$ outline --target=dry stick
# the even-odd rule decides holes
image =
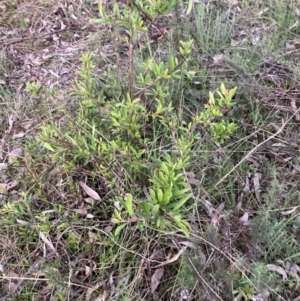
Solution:
[[[285,127],[289,122],[300,110],[300,108],[296,110],[291,117],[287,119],[287,121],[283,123],[281,128],[275,133],[269,137],[264,141],[263,141],[257,145],[237,164],[224,176],[214,185],[214,189],[215,188],[220,184],[236,169],[246,160],[257,150],[263,145],[267,142],[274,138],[279,134],[282,132]]]

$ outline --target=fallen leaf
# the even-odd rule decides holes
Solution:
[[[32,228],[34,228],[34,227],[30,222],[18,219],[16,219],[17,223],[23,226],[28,226]]]
[[[259,202],[257,203],[261,203],[260,184],[261,174],[261,173],[255,173],[253,179],[254,189],[257,201]]]
[[[195,244],[189,241],[183,241],[181,242],[180,243],[180,244],[185,245],[187,247],[191,248],[192,249],[196,249],[196,248]]]
[[[289,215],[295,212],[299,207],[300,206],[297,206],[295,207],[290,210],[286,211],[282,211],[280,212],[282,216],[283,215]]]
[[[264,14],[265,12],[269,10],[269,8],[265,8],[263,9],[258,12],[258,16],[260,16]]]
[[[300,281],[300,276],[299,278],[298,272],[300,271],[300,267],[296,264],[292,264],[291,262],[287,261],[285,265],[285,269],[287,273],[288,274],[293,277],[297,279],[297,283],[298,282]]]
[[[3,170],[7,169],[8,165],[7,163],[0,163],[0,171]]]
[[[80,181],[79,183],[80,187],[84,190],[87,195],[91,197],[95,200],[97,201],[101,201],[101,199],[97,192],[92,189],[85,184],[84,182]]]
[[[268,270],[276,272],[282,275],[282,280],[285,281],[287,280],[287,274],[285,270],[281,267],[273,264],[269,264],[265,266],[269,269]]]
[[[86,292],[86,296],[85,300],[88,301],[89,301],[93,292],[99,289],[99,286],[100,288],[103,284],[104,283],[101,282],[97,283],[97,284],[93,286],[88,288]]]
[[[17,149],[13,149],[8,155],[8,163],[12,164],[18,157],[21,157],[23,152],[21,148],[15,148]]]
[[[94,206],[95,204],[95,200],[93,198],[89,197],[87,198],[85,198],[84,201],[89,204]]]
[[[213,211],[214,209],[211,203],[212,202],[208,202],[210,201],[204,199],[202,202],[205,207],[207,213],[211,218],[213,215]]]
[[[294,98],[292,99],[291,100],[291,106],[294,110],[295,114],[296,112],[295,117],[295,118],[298,122],[300,120],[300,116],[298,112],[298,108],[297,107],[295,98]]]
[[[7,184],[1,183],[0,184],[0,194],[7,194],[8,193]]]
[[[160,281],[163,276],[164,272],[164,268],[159,268],[157,269],[156,269],[151,278],[151,293],[153,294],[156,290],[160,283]]]
[[[260,36],[258,35],[253,37],[252,36],[251,41],[252,45],[255,46],[260,40]]]
[[[94,233],[90,231],[88,231],[89,242],[92,243],[94,243],[97,239],[97,235]]]
[[[58,256],[59,256],[52,242],[47,238],[43,232],[39,231],[39,236],[43,242],[47,245],[52,252]]]
[[[249,220],[248,222],[249,215],[246,211],[244,214],[239,220],[244,226],[249,226]]]
[[[180,293],[180,295],[182,299],[183,300],[187,300],[188,299],[190,294],[189,295],[189,291],[186,289],[182,289]]]
[[[78,209],[74,209],[71,211],[73,211],[79,214],[79,215],[86,216],[87,214],[88,213],[86,208],[82,208]]]
[[[179,252],[168,260],[161,263],[154,268],[156,268],[161,267],[173,262],[177,261],[179,258],[183,253],[186,249],[186,247],[185,247],[180,250],[179,251]]]
[[[12,137],[13,139],[22,138],[26,135],[25,134],[24,132],[19,132],[21,133],[14,134]]]
[[[107,226],[104,228],[104,232],[109,233],[113,230],[113,227],[111,226]]]
[[[7,190],[9,190],[15,187],[19,184],[17,181],[11,181],[6,184],[7,186]]]
[[[219,63],[225,58],[224,54],[217,54],[219,55],[215,55],[213,58],[214,64],[218,64]]]
[[[9,128],[7,132],[9,133],[13,130],[12,129],[14,123],[17,119],[17,117],[13,115],[9,115],[8,124],[9,122]]]
[[[199,180],[195,178],[195,174],[192,172],[186,172],[185,174],[188,180],[188,183],[192,185],[194,185],[198,187],[201,187],[201,184]]]

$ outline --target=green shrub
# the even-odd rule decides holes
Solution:
[[[184,77],[193,78],[194,73],[189,68],[189,58],[192,51],[193,40],[184,42],[180,41],[179,52],[180,60],[171,54],[167,62],[157,62],[152,58],[147,59],[142,66],[142,72],[135,74],[131,67],[129,71],[129,83],[128,92],[120,96],[110,99],[105,98],[103,91],[99,91],[99,86],[93,73],[96,66],[94,62],[92,53],[85,53],[81,57],[82,66],[75,80],[73,94],[78,97],[78,108],[75,114],[64,111],[62,121],[43,126],[37,140],[37,146],[43,148],[43,153],[49,162],[60,167],[69,194],[78,194],[78,181],[85,175],[87,179],[87,184],[95,190],[99,190],[102,198],[108,195],[112,223],[119,224],[116,230],[118,234],[127,223],[137,222],[140,229],[152,224],[157,229],[178,228],[188,236],[190,226],[183,216],[185,205],[194,198],[185,173],[191,166],[190,158],[194,145],[198,142],[201,131],[210,129],[212,140],[219,145],[235,131],[236,125],[223,118],[223,111],[233,106],[232,99],[237,88],[229,90],[222,84],[216,94],[210,93],[208,103],[202,111],[190,117],[188,121],[182,121],[182,108],[174,106],[181,99],[171,99],[169,88]],[[99,6],[102,17],[100,21],[124,26],[131,37],[129,43],[138,42],[137,32],[146,30],[138,8],[115,4],[113,17],[108,17],[101,4]],[[162,13],[162,8],[153,7],[149,13],[153,18]],[[163,9],[164,13],[173,7],[171,3],[169,8]],[[106,76],[112,78],[109,69]],[[131,83],[137,83],[135,88]]]

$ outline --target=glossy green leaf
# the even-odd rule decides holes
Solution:
[[[192,9],[193,5],[193,0],[189,0],[188,5],[188,6],[186,14],[189,15]]]
[[[116,236],[120,236],[119,235],[122,230],[126,225],[126,223],[119,225],[114,232],[115,237]]]
[[[190,194],[187,195],[180,199],[173,208],[173,211],[178,211],[192,196],[191,192]]]
[[[163,201],[163,193],[161,189],[159,187],[157,190],[157,199],[159,203],[162,203]]]
[[[160,207],[160,206],[161,205],[157,204],[153,206],[151,211],[151,215],[153,216],[156,216],[158,214]]]
[[[132,216],[133,218],[134,213],[133,208],[133,201],[132,203],[133,198],[132,194],[128,194],[126,200],[126,208],[131,218]]]
[[[50,143],[44,142],[44,144],[43,144],[45,148],[51,151],[55,152],[55,149],[49,144]]]
[[[148,215],[150,215],[150,207],[148,202],[147,201],[143,201],[142,204],[142,208],[144,213]]]

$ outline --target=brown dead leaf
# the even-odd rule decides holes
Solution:
[[[17,158],[22,156],[23,150],[20,148],[15,148],[17,149],[13,149],[8,155],[8,163],[12,164]]]
[[[261,196],[260,191],[261,193],[260,186],[261,173],[255,173],[253,179],[254,189],[257,201],[260,203],[261,203]]]
[[[255,35],[257,36],[254,36],[251,38],[251,42],[254,47],[260,40],[260,36],[259,35]]]
[[[293,108],[294,112],[297,112],[295,115],[295,118],[298,122],[300,119],[300,114],[296,111],[298,111],[298,109],[296,103],[296,99],[292,98],[294,99],[291,99],[291,107]]]
[[[88,231],[89,242],[92,243],[96,241],[97,239],[97,235],[94,233],[90,231]]]
[[[22,138],[26,135],[25,134],[24,132],[20,132],[18,133],[13,135],[12,137],[13,139]]]
[[[163,278],[164,273],[164,269],[163,267],[161,268],[156,269],[151,278],[151,293],[153,294],[156,290],[160,283],[162,276]]]
[[[266,7],[266,8],[263,9],[258,12],[258,16],[262,16],[263,14],[269,10],[270,9]]]
[[[215,55],[213,58],[214,64],[218,64],[219,63],[225,58],[224,54],[217,54],[219,55]]]
[[[92,298],[91,297],[92,293],[100,288],[103,284],[104,283],[100,282],[95,285],[87,289],[86,293],[86,297],[85,300],[88,301]]]
[[[6,184],[7,186],[7,190],[10,190],[17,186],[19,183],[16,181],[11,181]]]
[[[285,281],[287,280],[287,274],[285,270],[281,267],[273,264],[269,264],[265,266],[269,269],[267,270],[273,271],[282,275],[282,280]]]
[[[189,241],[183,241],[179,243],[185,246],[195,250],[196,248],[195,244]]]
[[[221,214],[224,209],[225,204],[223,203],[222,203],[215,209],[214,209],[212,204],[208,201],[204,199],[202,202],[205,207],[207,213],[211,218],[211,222],[214,226],[218,226],[220,222],[220,221],[224,216]]]
[[[86,208],[80,208],[78,209],[74,209],[71,211],[78,213],[80,215],[85,216],[89,213],[88,212]]]
[[[299,207],[300,206],[295,206],[295,207],[291,209],[286,211],[282,211],[280,212],[282,216],[283,215],[289,215],[295,212]]]
[[[240,218],[239,217],[239,221],[244,225],[242,226],[249,226],[249,220],[248,222],[249,215],[246,211],[243,216]]]
[[[177,261],[182,254],[183,254],[186,249],[186,247],[184,247],[180,250],[179,251],[179,252],[168,260],[165,261],[156,266],[155,268],[158,268],[166,265],[173,262]]]
[[[8,165],[7,163],[0,163],[0,171],[3,170],[7,169]]]
[[[300,271],[300,267],[296,264],[292,264],[291,262],[287,261],[285,264],[285,269],[287,273],[288,274],[296,279],[298,283],[300,280],[300,276],[299,278],[298,272]]]
[[[41,239],[55,255],[59,256],[53,244],[50,239],[48,239],[44,233],[40,231],[39,232],[39,236]]]
[[[9,134],[12,130],[14,122],[18,121],[17,120],[17,117],[14,115],[9,115],[8,124],[9,122],[9,129],[7,131]]]
[[[8,193],[7,184],[1,183],[0,184],[0,194],[7,194]]]
[[[199,180],[195,178],[195,174],[192,172],[186,172],[185,174],[188,180],[188,182],[190,185],[194,185],[198,187],[201,187],[201,184]]]
[[[79,184],[80,186],[88,196],[92,197],[93,199],[97,201],[101,201],[101,199],[98,193],[94,190],[86,185],[84,182],[80,181]]]
[[[18,219],[16,219],[17,223],[23,226],[27,226],[33,228],[35,227],[30,223],[30,222]]]
[[[89,204],[94,206],[95,204],[95,200],[93,198],[89,197],[87,198],[85,198],[84,201]]]

